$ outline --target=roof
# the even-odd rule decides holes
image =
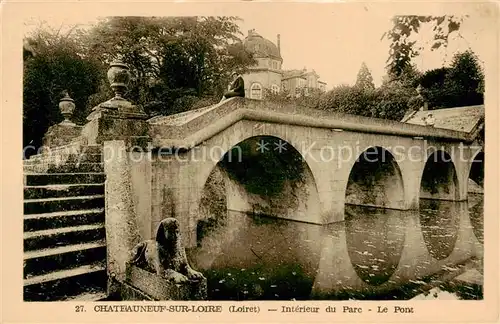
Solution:
[[[243,44],[246,49],[253,54],[254,58],[272,58],[283,61],[278,47],[274,43],[258,34],[255,30],[250,30],[247,37],[244,39]]]
[[[485,114],[484,105],[479,105],[475,106],[469,106],[441,109],[422,111],[418,111],[404,118],[401,122],[418,125],[425,125],[424,118],[430,113],[432,113],[435,120],[434,127],[470,133],[472,132],[484,122],[484,116]]]
[[[285,80],[295,78],[307,79],[307,75],[313,74],[314,75],[318,78],[319,78],[319,76],[315,70],[309,71],[305,69],[300,70],[294,69],[290,70],[287,70],[283,71],[282,78],[282,80]],[[324,84],[326,85],[327,83],[323,81],[318,80],[318,83]]]
[[[284,80],[292,78],[306,78],[305,74],[306,74],[304,70],[287,70],[283,71],[283,77],[282,79]]]

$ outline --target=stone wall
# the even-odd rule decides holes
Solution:
[[[270,89],[273,84],[277,85],[281,90],[281,75],[277,72],[263,70],[261,71],[253,71],[248,74],[244,74],[243,77],[245,85],[245,96],[248,98],[252,98],[251,93],[251,87],[253,83],[259,83],[262,87],[262,99],[264,98],[265,90],[263,89]]]

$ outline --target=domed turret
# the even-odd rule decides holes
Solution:
[[[278,60],[282,62],[283,61],[280,52],[279,48],[274,43],[269,40],[264,38],[253,29],[248,31],[248,36],[244,39],[243,44],[247,50],[253,54],[255,58],[270,58]]]

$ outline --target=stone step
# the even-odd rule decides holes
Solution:
[[[98,223],[102,223],[105,221],[104,208],[96,208],[96,209],[65,211],[41,214],[32,214],[24,216],[24,230],[25,232],[42,230],[65,227],[71,227],[81,225],[88,225]]]
[[[55,185],[33,186],[24,186],[24,199],[33,199],[45,198],[66,197],[83,196],[96,195],[100,195],[104,194],[104,184],[69,184]]]
[[[49,166],[47,173],[69,173],[73,172],[86,173],[88,172],[93,173],[104,172],[104,167],[103,163],[78,163],[72,162],[74,163],[66,163],[59,165],[55,166]]]
[[[40,186],[52,184],[85,184],[100,183],[104,183],[105,179],[105,173],[52,173],[48,174],[46,173],[44,174],[26,174],[26,181],[25,185],[30,186]]]
[[[105,262],[106,258],[106,245],[104,240],[78,244],[73,244],[59,247],[40,250],[35,250],[24,252],[24,278],[27,279],[35,276],[39,276],[51,272],[73,268],[80,265],[91,264],[99,262]]]
[[[105,202],[104,199],[104,195],[91,195],[87,196],[64,197],[52,198],[28,199],[24,200],[24,215],[35,214],[51,213],[53,212],[75,210],[82,210],[100,208],[104,207]]]
[[[68,156],[63,159],[48,158],[40,160],[30,160],[24,162],[23,167],[24,173],[32,173],[36,174],[49,173],[86,172],[103,172],[102,156],[100,154],[82,155],[77,154]]]
[[[82,154],[72,155],[68,157],[67,163],[102,163],[103,161],[102,154],[80,153]]]
[[[84,225],[43,230],[31,232],[24,232],[24,252],[35,250],[39,250],[69,245],[79,243],[83,243],[101,240],[105,239],[105,226],[101,223],[96,224]]]
[[[103,152],[103,146],[101,145],[89,145],[82,147],[82,148],[81,152],[84,154],[102,154]]]
[[[104,264],[98,263],[81,266],[70,269],[53,272],[39,276],[35,276],[24,280],[24,301],[51,301],[66,300],[89,294],[102,294],[106,288],[106,269]]]

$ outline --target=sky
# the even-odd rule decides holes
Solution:
[[[328,4],[328,6],[320,4],[299,6],[294,8],[261,3],[257,5],[247,6],[243,10],[227,13],[239,17],[243,20],[238,22],[244,38],[249,29],[254,29],[264,37],[276,43],[277,34],[281,34],[281,51],[284,69],[314,69],[327,84],[328,89],[340,84],[353,84],[361,64],[365,62],[372,74],[376,86],[380,85],[382,78],[386,73],[385,67],[390,43],[385,39],[381,39],[383,33],[391,28],[391,18],[395,13],[370,4],[353,6]],[[423,71],[449,65],[454,53],[471,49],[482,59],[488,49],[485,45],[485,32],[491,28],[491,20],[473,12],[464,21],[459,34],[450,38],[449,46],[435,51],[424,50],[413,62]],[[62,17],[34,17],[26,24],[28,33],[43,19],[54,28],[82,24],[88,27],[96,21],[97,17],[82,17],[78,15],[66,15]],[[416,34],[420,44],[427,44],[433,38],[429,27]]]

